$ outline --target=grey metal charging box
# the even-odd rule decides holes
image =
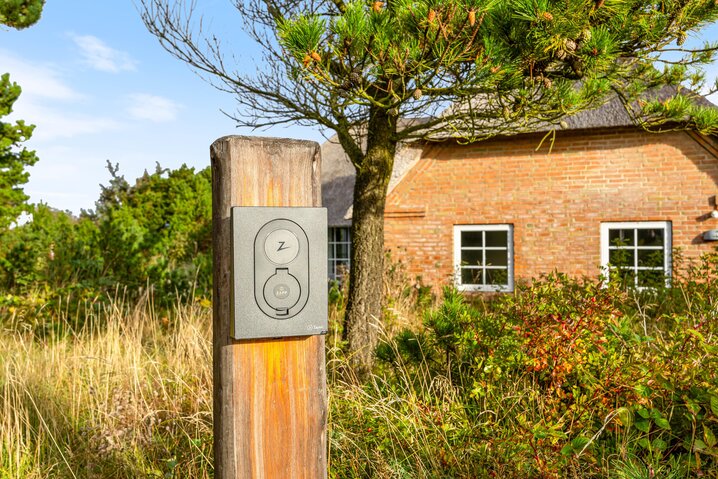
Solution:
[[[327,214],[325,208],[285,207],[233,207],[231,211],[232,293],[232,313],[231,336],[236,339],[270,338],[326,334],[328,329],[327,312]]]

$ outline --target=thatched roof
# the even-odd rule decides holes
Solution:
[[[351,211],[355,178],[355,170],[338,141],[335,135],[321,146],[322,154],[322,204],[328,209],[328,220],[329,226],[349,226],[351,222]],[[397,151],[389,187],[390,192],[399,181],[420,158],[423,150],[422,145],[415,143],[401,144]]]

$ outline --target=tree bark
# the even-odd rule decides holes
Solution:
[[[352,222],[352,242],[349,295],[345,319],[345,333],[355,370],[361,378],[371,370],[374,359],[374,351],[379,339],[380,323],[383,313],[384,233],[384,208],[396,150],[396,121],[383,110],[373,107],[368,126],[367,151],[357,169],[354,191]]]

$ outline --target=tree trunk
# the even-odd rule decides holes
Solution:
[[[345,333],[349,343],[350,354],[358,375],[363,376],[371,370],[374,358],[374,351],[379,338],[379,327],[383,311],[384,233],[384,207],[396,149],[395,133],[396,129],[396,121],[381,109],[372,109],[368,128],[367,149],[361,164],[357,169],[354,193],[352,221],[352,242],[349,295],[345,319]]]

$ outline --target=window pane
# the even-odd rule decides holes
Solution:
[[[337,241],[346,242],[350,241],[349,240],[349,228],[337,228]]]
[[[491,247],[507,247],[507,231],[486,231],[486,246]]]
[[[635,251],[631,249],[618,249],[614,250],[609,250],[609,261],[610,265],[615,266],[627,266],[634,267],[634,257]]]
[[[507,251],[503,250],[486,250],[486,264],[493,266],[508,266],[508,255]],[[487,240],[488,243],[488,237]]]
[[[483,281],[482,277],[483,269],[475,269],[461,268],[461,283],[464,285],[482,285]]]
[[[664,265],[664,254],[663,250],[638,250],[638,266],[651,267],[658,267],[662,268]]]
[[[665,286],[665,278],[663,270],[639,270],[638,273],[638,287],[645,287],[656,288]]]
[[[486,269],[486,285],[508,285],[508,270],[504,269]]]
[[[634,245],[634,229],[609,229],[609,244],[613,246],[627,246]]]
[[[483,250],[462,250],[461,255],[461,265],[481,265],[483,260]]]
[[[336,258],[348,258],[349,256],[349,249],[347,244],[338,244],[335,246],[336,250]]]
[[[637,229],[637,241],[638,246],[664,246],[664,229]]]
[[[478,247],[483,246],[483,231],[461,231],[461,247]]]
[[[456,226],[458,242],[455,259],[460,269],[458,283],[465,286],[478,286],[478,289],[487,291],[512,288],[513,284],[509,284],[511,259],[510,236],[511,231],[509,225],[477,225],[464,227]],[[491,286],[500,286],[503,288],[495,288]]]

